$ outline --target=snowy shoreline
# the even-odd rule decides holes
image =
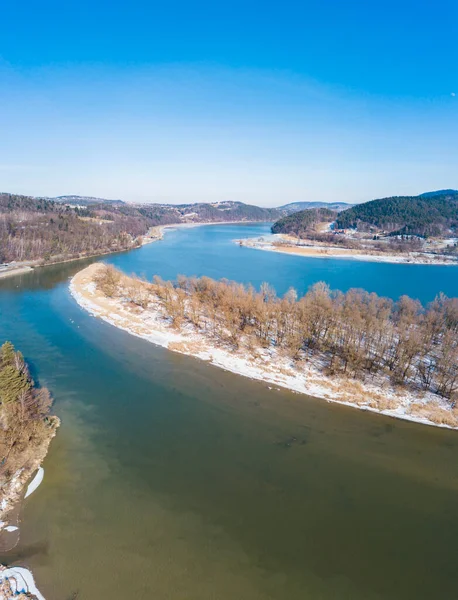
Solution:
[[[422,424],[453,429],[458,429],[445,423],[438,423],[421,415],[409,413],[412,405],[420,409],[428,407],[428,402],[438,402],[438,398],[428,393],[420,398],[410,391],[406,390],[399,391],[391,387],[347,380],[326,376],[309,363],[303,366],[301,372],[295,371],[291,368],[291,360],[281,356],[273,349],[259,350],[256,359],[246,353],[234,352],[215,346],[204,334],[188,331],[184,328],[177,331],[168,326],[161,314],[159,307],[150,307],[132,312],[121,299],[111,299],[104,296],[96,289],[93,277],[103,263],[96,263],[77,273],[71,280],[69,288],[71,294],[78,304],[93,316],[100,318],[108,323],[133,335],[170,350],[204,360],[212,365],[237,374],[323,400]],[[377,398],[396,404],[396,408],[381,409],[370,405],[371,398]],[[358,402],[350,400],[359,395],[362,401]],[[445,409],[445,404],[439,408]]]
[[[275,245],[270,241],[263,240],[259,238],[245,238],[232,240],[236,243],[243,247],[295,256],[299,256],[304,258],[353,260],[371,262],[413,265],[450,266],[458,266],[458,261],[451,259],[441,260],[435,255],[427,255],[423,256],[415,255],[410,255],[405,256],[390,254],[371,254],[357,253],[357,251],[339,252],[338,248],[328,246],[324,247],[320,246],[299,246],[286,243],[282,245]],[[282,240],[282,234],[273,234],[279,236],[277,240]]]
[[[46,600],[37,587],[32,573],[27,568],[17,566],[19,567],[0,567],[0,600],[13,600],[16,598],[36,598],[36,600]]]
[[[0,600],[14,600],[20,593],[25,594],[25,598],[33,597],[39,600],[45,600],[44,596],[41,594],[36,585],[32,572],[25,567],[19,566],[6,567],[0,564]],[[28,485],[27,490],[24,496],[24,499],[30,496],[39,486],[43,482],[44,472],[43,467],[39,466],[32,480]],[[19,536],[19,526],[7,525],[8,521],[0,521],[0,530],[10,533],[15,533],[17,540]],[[16,479],[19,484],[20,481],[20,475],[22,471]],[[22,490],[22,483],[20,487]]]

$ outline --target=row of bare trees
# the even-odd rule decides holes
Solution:
[[[152,283],[123,276],[112,267],[105,267],[97,278],[98,285],[108,296],[119,296],[145,309],[152,300],[159,300],[165,315],[175,327],[180,328],[185,324],[189,324],[220,342],[235,348],[244,343],[280,349],[295,359],[304,359],[319,354],[328,373],[342,373],[361,379],[378,375],[387,375],[397,384],[420,387],[449,399],[453,405],[458,394],[458,300],[439,295],[426,309],[417,301],[403,295],[397,302],[365,291],[353,289],[345,293],[331,291],[325,283],[317,283],[300,299],[292,288],[282,297],[277,297],[274,290],[265,283],[258,292],[252,287],[225,280],[216,281],[206,277],[199,278],[179,276],[175,283],[155,277]]]

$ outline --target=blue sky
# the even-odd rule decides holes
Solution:
[[[360,201],[392,194],[413,194],[432,189],[458,186],[458,2],[449,0],[433,3],[388,0],[383,3],[330,1],[312,2],[145,2],[36,2],[4,0],[1,7],[0,70],[1,101],[0,108],[0,190],[37,195],[94,195],[144,202],[178,202],[236,200],[271,206],[301,200]]]

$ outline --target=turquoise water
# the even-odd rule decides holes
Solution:
[[[456,540],[458,536],[458,435],[454,432],[402,422],[275,389],[148,344],[85,314],[68,295],[68,277],[91,261],[51,267],[0,283],[0,339],[9,338],[22,349],[40,382],[52,389],[63,424],[46,460],[44,484],[24,503],[20,547],[2,559],[29,565],[48,600],[68,599],[78,591],[78,599],[262,600],[347,600],[453,598],[456,594]],[[233,278],[258,284],[267,279],[282,292],[292,285],[303,291],[315,280],[326,279],[334,287],[362,286],[395,297],[405,292],[427,301],[442,289],[453,295],[454,268],[387,265],[293,257],[241,248],[229,240],[269,230],[266,226],[239,226],[203,227],[168,233],[164,241],[108,259],[127,271],[171,277],[181,273]]]
[[[230,242],[244,237],[257,237],[270,234],[270,224],[218,225],[169,231],[157,247],[148,246],[137,252],[118,255],[107,260],[129,272],[142,273],[149,277],[157,273],[165,278],[175,278],[178,273],[189,275],[205,275],[216,278],[224,277],[253,284],[257,286],[266,281],[272,284],[280,295],[293,285],[301,295],[311,286],[318,281],[325,281],[334,289],[346,290],[352,287],[360,288],[396,299],[404,293],[425,303],[431,301],[440,291],[451,297],[458,297],[458,266],[420,265],[409,265],[367,262],[339,259],[322,259],[293,256],[241,247]]]

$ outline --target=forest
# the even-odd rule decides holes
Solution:
[[[117,202],[90,203],[87,207],[73,206],[45,198],[34,198],[9,194],[0,194],[0,262],[25,261],[33,261],[54,262],[82,256],[125,250],[140,245],[142,237],[154,226],[187,222],[208,223],[224,221],[262,221],[271,220],[280,216],[277,211],[235,202],[225,202],[214,205],[204,204],[171,206],[156,204],[135,205]]]
[[[345,376],[362,380],[387,379],[394,385],[406,387],[418,393],[428,391],[443,397],[453,409],[458,396],[458,299],[440,295],[425,308],[417,301],[403,295],[397,302],[362,290],[352,289],[347,292],[333,291],[324,283],[317,283],[301,298],[292,288],[281,298],[265,283],[260,290],[231,281],[179,276],[176,281],[164,281],[157,276],[150,282],[124,276],[111,266],[104,266],[96,278],[96,285],[106,296],[119,298],[146,310],[151,303],[159,303],[165,319],[175,328],[191,327],[209,337],[217,344],[236,350],[243,344],[247,348],[272,348],[291,357],[299,368],[302,362],[318,356],[324,374]]]
[[[15,350],[11,342],[5,342],[0,349],[0,480],[3,484],[7,481],[21,468],[26,469],[29,463],[33,463],[36,458],[37,449],[48,443],[58,425],[58,419],[50,416],[52,401],[48,390],[36,386],[30,374],[28,366],[20,352]]]
[[[0,194],[0,262],[32,260],[53,261],[106,252],[127,249],[139,244],[138,237],[146,234],[153,220],[144,215],[130,214],[128,210],[92,210],[73,208],[45,199],[38,200],[22,196]]]
[[[372,227],[382,230],[392,235],[414,235],[426,237],[448,235],[458,229],[458,192],[451,191],[435,195],[425,195],[413,197],[390,197],[359,204],[339,213],[336,220],[336,226],[341,229],[356,228],[360,231],[367,231]]]
[[[292,234],[298,237],[306,237],[316,224],[322,222],[331,222],[335,220],[338,214],[336,211],[325,208],[316,208],[312,209],[308,209],[288,215],[275,222],[271,229],[272,233]]]

